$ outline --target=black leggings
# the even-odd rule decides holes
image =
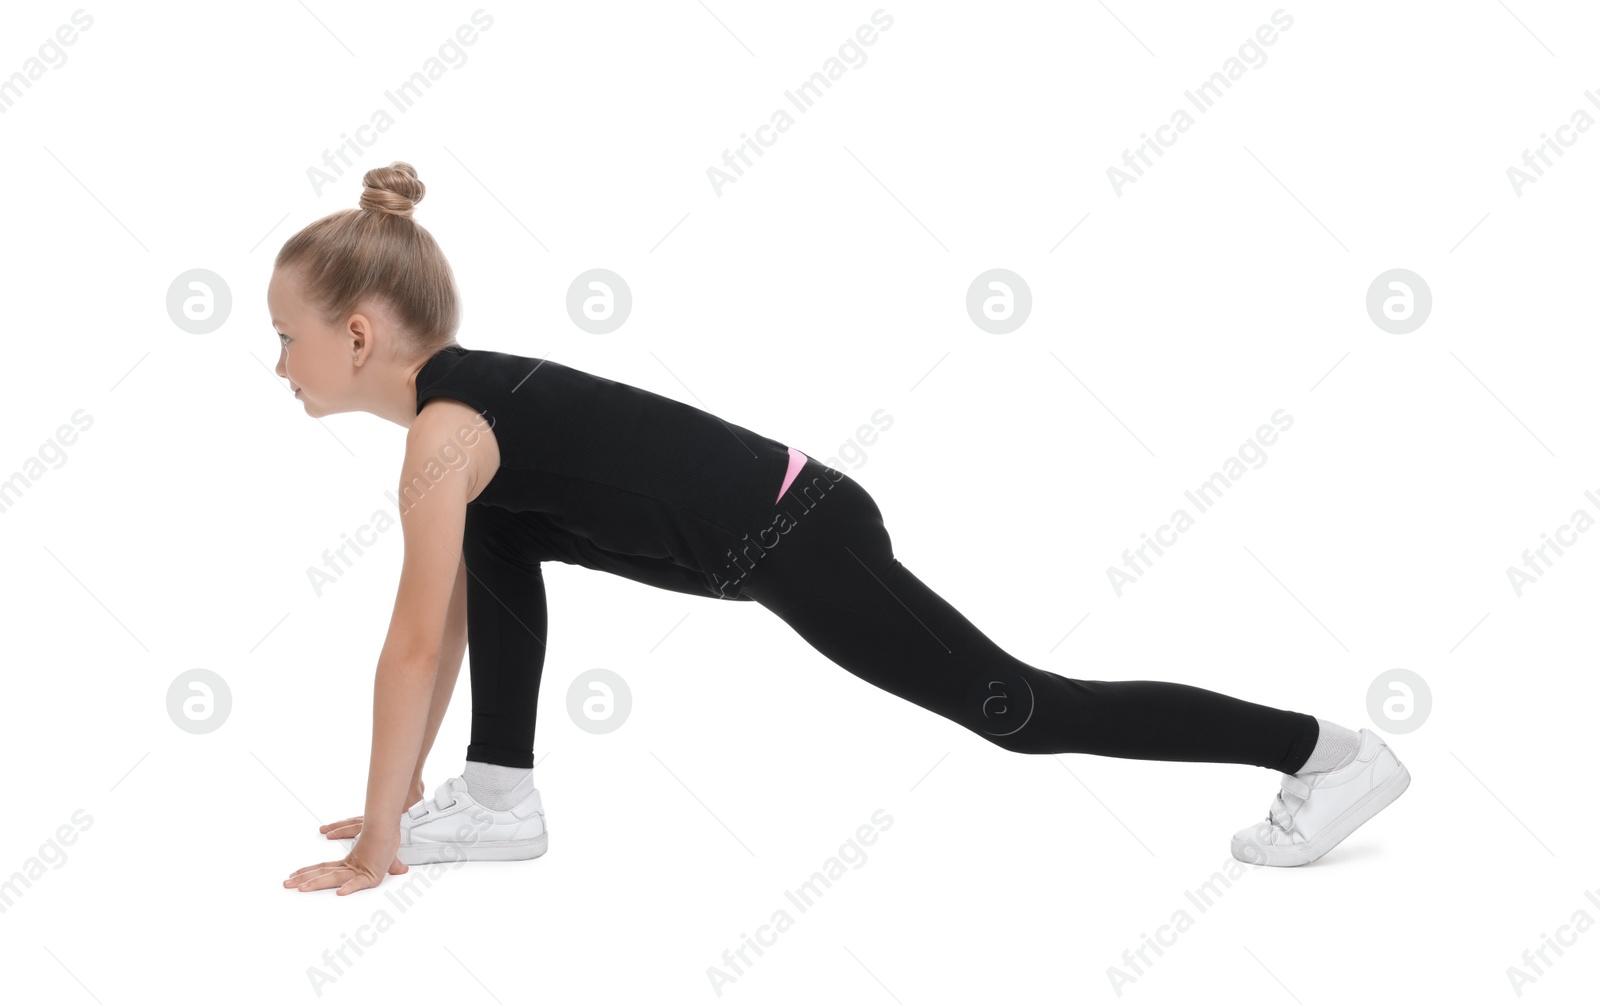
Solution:
[[[846,474],[809,458],[775,509],[788,515],[756,539],[736,600],[753,600],[780,618],[825,657],[866,681],[963,726],[1007,750],[1028,753],[1082,753],[1128,758],[1251,764],[1291,774],[1305,763],[1318,738],[1316,716],[1260,705],[1186,684],[1157,681],[1077,680],[1027,665],[1006,652],[894,558],[880,510],[866,490]],[[515,514],[492,507],[469,506],[463,549],[468,569],[468,637],[473,709],[468,760],[531,768],[534,725],[548,621],[540,562],[553,559],[605,571],[658,587],[714,600],[704,576],[669,562],[601,551],[585,539],[559,530],[538,514]]]

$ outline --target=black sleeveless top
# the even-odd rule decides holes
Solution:
[[[417,408],[438,396],[458,400],[477,410],[490,423],[500,451],[501,467],[471,504],[543,514],[556,526],[613,553],[665,559],[706,576],[708,593],[719,594],[709,573],[727,568],[729,549],[736,554],[774,521],[777,494],[789,464],[788,446],[677,400],[548,360],[452,345],[431,356],[416,375]]]

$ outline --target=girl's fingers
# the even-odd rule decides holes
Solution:
[[[308,866],[303,867],[292,872],[285,882],[287,883],[301,878],[314,870],[320,870],[334,863],[323,862],[316,865]]]
[[[301,868],[290,875],[284,882],[284,887],[291,887],[300,885],[310,878],[324,873],[329,870],[344,866],[342,862],[326,862]]]
[[[344,882],[350,873],[349,869],[335,869],[327,873],[314,876],[299,885],[300,892],[309,892],[337,886]]]
[[[344,827],[353,824],[360,826],[363,821],[363,815],[357,815],[337,822],[321,825],[319,831],[325,833],[334,828]]]
[[[358,835],[361,830],[361,823],[358,821],[353,824],[348,823],[333,825],[325,825],[323,830],[329,840],[341,839]]]
[[[375,885],[369,877],[358,874],[336,890],[336,895],[343,896],[360,890],[369,888]]]
[[[296,870],[283,884],[285,888],[298,888],[302,893],[337,887],[339,896],[378,886],[384,874],[371,874],[353,858],[348,857],[341,861],[321,863]],[[410,868],[396,856],[386,870],[388,874],[404,874]]]

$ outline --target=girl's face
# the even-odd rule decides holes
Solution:
[[[359,343],[348,331],[322,323],[314,310],[300,298],[300,280],[291,271],[275,270],[268,288],[267,299],[280,350],[275,372],[286,379],[311,416],[320,416],[351,409],[346,405],[354,372],[353,359]]]

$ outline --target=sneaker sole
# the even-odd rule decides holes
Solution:
[[[1404,763],[1398,763],[1396,772],[1357,801],[1312,840],[1299,847],[1262,847],[1233,837],[1230,850],[1237,860],[1250,864],[1262,864],[1272,866],[1296,866],[1310,864],[1330,851],[1363,824],[1400,796],[1409,787],[1410,775]]]
[[[510,861],[532,859],[544,855],[548,846],[548,831],[534,838],[512,841],[487,841],[470,844],[432,843],[421,845],[402,846],[396,857],[407,866],[443,862],[474,861]]]

